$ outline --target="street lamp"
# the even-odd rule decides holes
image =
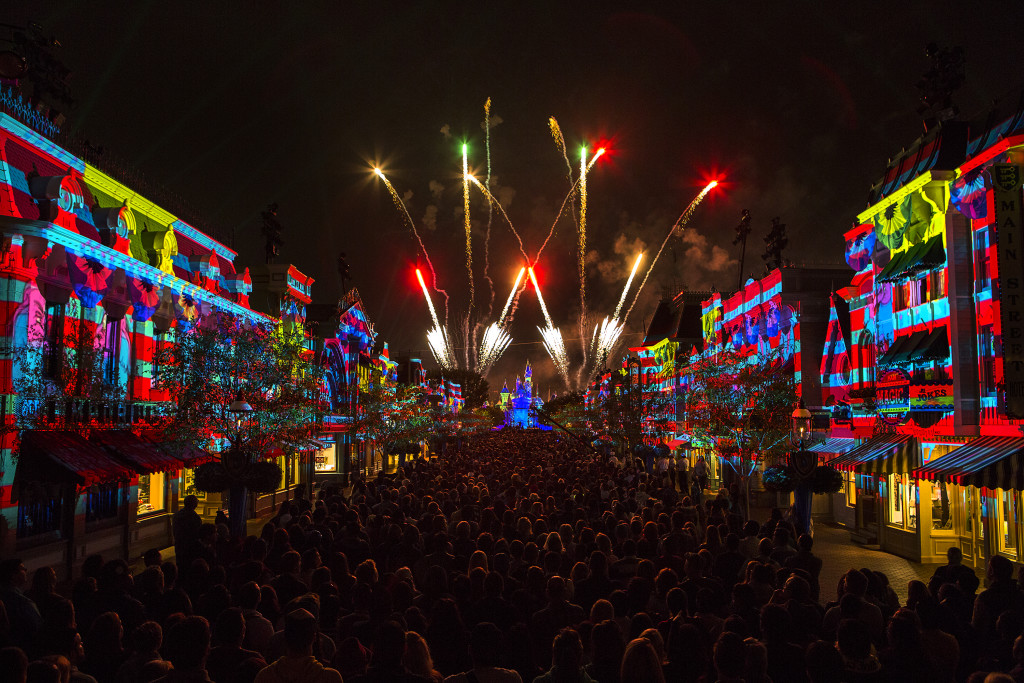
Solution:
[[[803,449],[804,443],[810,436],[812,424],[812,416],[810,411],[806,407],[803,399],[801,398],[797,407],[793,412],[791,418],[791,441],[792,445],[799,449]]]

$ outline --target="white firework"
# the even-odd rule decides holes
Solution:
[[[500,358],[511,343],[512,338],[508,332],[500,327],[498,323],[492,323],[485,329],[480,346],[477,364],[477,372],[482,375],[486,374],[494,363]]]
[[[570,383],[568,371],[568,359],[563,339],[559,329],[550,325],[544,328],[538,327],[543,339],[543,344],[557,369],[564,379],[566,387],[570,388]]]
[[[428,345],[437,363],[445,370],[455,370],[457,367],[444,326],[436,326],[427,333],[427,339]]]

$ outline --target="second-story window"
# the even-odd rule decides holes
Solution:
[[[46,318],[45,343],[43,365],[45,375],[49,377],[56,377],[60,372],[64,356],[63,350],[64,344],[65,312],[65,304],[48,303],[46,309]]]
[[[990,240],[990,231],[987,227],[975,233],[974,238],[975,266],[975,291],[979,292],[983,291],[991,286]]]
[[[994,348],[994,337],[991,325],[982,325],[979,330],[979,346],[978,350],[981,376],[980,383],[983,396],[994,396],[997,390],[996,386],[994,364],[995,357]]]
[[[119,383],[120,347],[120,333],[121,321],[108,321],[106,324],[104,345],[103,352],[103,371],[104,381],[108,384],[113,385]]]

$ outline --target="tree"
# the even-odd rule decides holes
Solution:
[[[11,356],[13,389],[17,396],[14,420],[0,425],[5,436],[35,429],[62,430],[80,429],[88,426],[90,414],[84,410],[85,403],[100,405],[125,398],[126,387],[116,365],[111,368],[112,357],[106,351],[103,331],[80,317],[77,301],[68,305],[68,316],[52,317],[46,330],[41,322],[29,326],[26,343],[13,349]],[[13,444],[13,451],[17,452],[18,444]]]
[[[278,465],[263,460],[270,451],[281,448],[288,456],[316,445],[313,436],[322,423],[327,410],[321,369],[304,345],[303,332],[286,333],[278,326],[244,322],[225,313],[213,312],[192,328],[178,327],[176,341],[157,352],[157,388],[167,393],[173,408],[161,428],[167,445],[182,452],[190,448],[211,448],[219,454],[218,461],[201,467],[195,479],[198,489],[210,491],[229,489],[229,516],[233,537],[244,536],[249,491],[264,492],[276,490],[282,477]],[[231,404],[241,398],[252,411],[231,411]]]
[[[631,381],[630,374],[612,373],[608,395],[596,400],[589,415],[577,415],[578,423],[588,418],[593,428],[603,430],[613,442],[622,445],[627,455],[634,453],[636,449],[643,445],[645,436],[656,436],[647,431],[652,419],[664,414],[666,408],[672,405],[672,395],[659,391],[650,391],[636,381],[638,374]]]
[[[353,425],[356,434],[371,440],[383,449],[386,454],[402,452],[412,444],[418,444],[430,437],[433,420],[423,387],[413,385],[392,385],[378,381],[366,392],[361,394],[359,410]]]
[[[471,370],[460,369],[442,370],[442,377],[450,382],[460,385],[461,393],[466,409],[475,409],[487,403],[489,396],[489,383],[481,374]]]
[[[707,354],[690,365],[686,372],[686,389],[684,398],[687,431],[699,440],[712,444],[743,480],[749,510],[749,478],[760,461],[773,459],[787,451],[791,427],[791,415],[797,397],[791,369],[777,356],[747,356],[732,350]]]

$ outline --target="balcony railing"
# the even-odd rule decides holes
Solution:
[[[42,418],[43,422],[51,424],[61,422],[69,426],[99,425],[108,427],[154,425],[158,424],[167,413],[171,404],[153,402],[111,401],[80,399],[68,399],[17,397],[17,407],[19,418]]]

